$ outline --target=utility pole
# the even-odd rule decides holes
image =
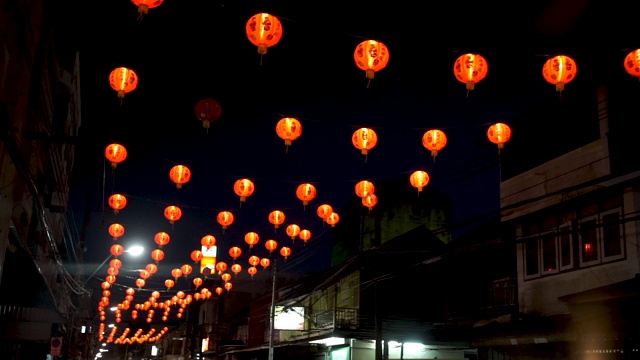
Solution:
[[[275,309],[275,301],[276,283],[277,261],[278,260],[274,260],[273,264],[272,273],[272,291],[270,312],[269,331],[269,345],[268,360],[274,360],[274,331]]]

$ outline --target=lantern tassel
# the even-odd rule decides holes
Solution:
[[[265,54],[260,54],[260,61],[259,65],[261,66],[263,61],[263,55]]]
[[[466,97],[467,97],[468,99],[469,95],[470,90],[468,88],[467,91]]]
[[[287,144],[285,147],[285,154],[289,153],[288,152],[288,150],[289,146]]]
[[[366,89],[367,88],[369,88],[371,81],[371,79],[369,79],[367,83]]]

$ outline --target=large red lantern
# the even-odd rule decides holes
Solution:
[[[259,242],[259,235],[255,232],[249,232],[245,235],[244,239],[247,244],[248,244],[250,249]]]
[[[365,40],[357,46],[354,52],[354,59],[357,66],[361,69],[365,71],[366,76],[369,81],[366,87],[369,87],[370,81],[374,78],[375,73],[385,68],[389,60],[389,52],[387,47],[381,42],[373,40]]]
[[[159,247],[165,246],[165,245],[169,244],[170,240],[170,236],[168,233],[164,232],[159,232],[155,234],[154,239],[154,240]]]
[[[258,53],[262,55],[266,54],[268,48],[277,44],[280,40],[283,34],[283,28],[281,23],[278,18],[267,13],[260,13],[251,17],[246,24],[246,35],[250,42],[258,47]]]
[[[627,54],[624,60],[624,67],[626,72],[630,75],[636,77],[640,80],[640,49],[636,49]]]
[[[434,160],[437,155],[438,151],[442,150],[446,146],[447,142],[447,138],[444,132],[440,130],[436,129],[432,129],[425,132],[422,138],[422,144],[426,149],[431,151],[431,154]]]
[[[110,251],[111,255],[115,257],[121,256],[124,252],[124,248],[123,246],[118,244],[115,244],[111,246]]]
[[[234,191],[240,198],[241,203],[245,202],[247,197],[252,195],[254,193],[255,189],[254,183],[250,180],[245,178],[246,179],[240,179],[235,182],[233,187]]]
[[[477,54],[468,53],[458,57],[454,64],[454,69],[453,67],[454,74],[459,81],[465,84],[467,91],[474,90],[475,84],[482,80],[486,77],[488,70],[488,64],[485,59],[485,58]]]
[[[291,224],[286,227],[286,231],[287,235],[291,237],[292,240],[294,240],[296,236],[298,236],[300,233],[300,227],[296,224]]]
[[[125,67],[120,67],[115,69],[110,73],[109,80],[110,85],[113,89],[117,91],[118,97],[120,99],[124,98],[125,94],[130,92],[136,89],[138,82],[138,77],[136,73],[132,70]]]
[[[368,128],[360,128],[353,133],[352,138],[352,142],[355,147],[361,150],[362,155],[367,155],[369,150],[373,149],[377,143],[377,136],[376,132],[372,129]]]
[[[210,123],[215,121],[219,119],[221,115],[221,105],[215,100],[210,98],[206,98],[197,102],[194,109],[195,114],[198,119],[203,122],[203,127],[207,129],[210,127]]]
[[[543,76],[546,81],[552,84],[556,85],[556,91],[560,92],[564,90],[564,85],[572,81],[575,77],[577,73],[577,65],[573,59],[567,56],[562,55],[558,55],[546,61],[543,67]]]
[[[266,241],[265,242],[265,247],[268,251],[272,252],[276,249],[277,249],[278,244],[275,240],[271,239]]]
[[[188,182],[191,178],[191,170],[187,167],[183,165],[177,165],[172,167],[169,174],[170,179],[175,183],[178,189],[182,188],[182,185]]]
[[[497,123],[490,126],[487,132],[488,139],[493,143],[497,144],[499,149],[503,148],[505,143],[510,139],[511,135],[511,129],[508,125],[501,123]]]
[[[124,161],[127,157],[128,153],[126,148],[122,145],[115,143],[113,143],[108,145],[105,149],[105,156],[111,163],[112,168],[115,169],[118,164]]]
[[[302,133],[302,128],[301,124],[299,120],[295,118],[288,118],[281,118],[276,125],[276,134],[283,140],[286,147],[290,146],[293,140],[299,138]]]
[[[310,201],[316,197],[317,192],[315,186],[309,183],[305,183],[299,185],[296,190],[296,196],[303,202],[303,206],[304,206],[308,205],[309,201]]]

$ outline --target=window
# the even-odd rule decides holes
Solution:
[[[542,276],[556,273],[573,268],[573,249],[571,233],[571,227],[568,223],[560,226],[554,225],[544,232],[540,233],[531,233],[524,241],[525,279],[537,278]]]
[[[580,251],[580,266],[590,266],[620,259],[624,257],[624,228],[621,213],[621,208],[616,208],[581,220],[579,229]]]

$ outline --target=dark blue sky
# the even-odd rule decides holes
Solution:
[[[498,149],[485,138],[490,123],[506,122],[540,102],[560,101],[558,92],[542,78],[542,66],[549,56],[562,53],[574,56],[579,68],[576,80],[566,86],[565,97],[578,87],[593,85],[598,60],[606,56],[621,67],[625,55],[635,44],[629,44],[630,11],[609,8],[599,1],[545,1],[512,9],[474,2],[455,2],[435,9],[409,3],[349,8],[338,2],[296,3],[281,1],[226,2],[220,1],[167,1],[138,21],[136,7],[126,0],[110,3],[84,17],[80,35],[82,76],[82,144],[74,181],[72,209],[78,226],[82,223],[85,193],[92,193],[87,259],[97,263],[106,257],[112,241],[107,232],[108,225],[118,221],[127,227],[121,243],[143,242],[149,251],[154,248],[153,235],[160,230],[172,234],[164,264],[168,268],[190,262],[189,255],[204,234],[217,236],[222,260],[229,261],[228,246],[238,245],[248,252],[243,239],[246,232],[257,231],[263,239],[254,251],[264,255],[263,241],[269,238],[291,244],[282,227],[276,232],[267,220],[268,211],[282,209],[289,220],[313,231],[314,239],[304,247],[297,239],[287,263],[291,270],[316,270],[328,265],[329,232],[314,212],[320,203],[329,203],[338,211],[353,195],[355,182],[366,179],[376,182],[425,169],[431,176],[431,185],[453,197],[454,224],[498,208]],[[260,10],[280,17],[285,31],[281,42],[268,50],[260,66],[260,56],[244,34],[245,22]],[[385,42],[391,55],[388,66],[377,74],[368,89],[364,72],[353,63],[353,50],[365,38]],[[451,72],[456,58],[465,52],[476,52],[488,59],[489,75],[469,93]],[[107,82],[110,71],[122,65],[138,71],[139,87],[120,102]],[[197,101],[208,96],[222,105],[222,115],[207,132],[192,111]],[[299,118],[304,134],[287,150],[275,131],[275,123],[284,116]],[[365,159],[351,143],[351,133],[363,125],[377,130],[380,142]],[[429,128],[442,128],[450,139],[434,161],[421,143],[422,134]],[[112,173],[103,155],[105,145],[119,141],[129,149],[129,158]],[[241,208],[231,186],[241,176],[254,180],[256,191]],[[191,167],[194,178],[179,191],[168,177],[169,169],[177,163]],[[296,186],[304,181],[317,185],[318,197],[305,209],[295,195]],[[116,191],[128,195],[129,205],[116,216],[101,202]],[[222,209],[235,212],[237,220],[224,234],[214,218]],[[179,205],[185,214],[172,228],[162,214],[167,205]],[[141,266],[152,261],[147,257],[135,263]],[[246,266],[246,254],[239,261]],[[513,138],[526,135],[514,132]]]

